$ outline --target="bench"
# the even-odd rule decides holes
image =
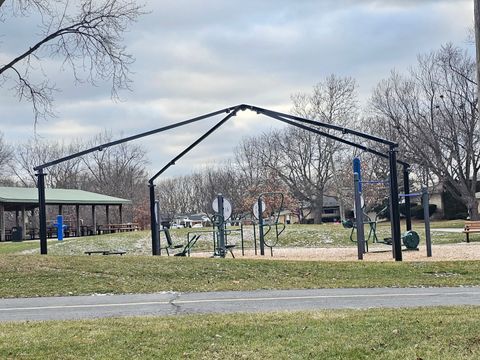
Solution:
[[[465,223],[463,233],[466,234],[466,242],[469,243],[469,234],[472,233],[480,233],[480,221],[465,221]]]
[[[122,255],[126,254],[126,251],[120,250],[112,250],[114,251],[106,250],[91,250],[89,251],[85,251],[84,253],[89,255],[93,254],[112,255]]]

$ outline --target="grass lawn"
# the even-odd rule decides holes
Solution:
[[[385,309],[323,311],[284,313],[182,316],[172,317],[149,317],[72,321],[58,321],[0,324],[0,357],[20,359],[135,359],[347,359],[418,359],[480,359],[480,307],[456,307],[449,308]]]
[[[0,285],[0,297],[22,297],[89,294],[96,293],[150,293],[164,291],[205,291],[308,288],[445,286],[480,285],[479,261],[438,262],[377,262],[373,263],[355,262],[281,261],[234,259],[184,258],[172,257],[132,256],[52,256],[30,255],[0,255],[0,271],[2,278]]]

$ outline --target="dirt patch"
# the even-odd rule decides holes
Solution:
[[[241,249],[235,249],[234,253],[237,258],[262,259],[275,260],[307,260],[330,261],[352,261],[357,260],[357,247],[333,248],[280,248],[278,247],[273,249],[273,258],[270,254],[270,250],[265,248],[265,256],[255,255],[254,250],[245,250],[245,256],[242,256]],[[426,249],[424,245],[417,251],[403,251],[403,261],[449,261],[472,260],[480,260],[480,243],[459,243],[457,244],[432,245],[432,257],[426,257]],[[364,261],[392,261],[393,258],[391,250],[391,246],[381,245],[369,246],[369,252],[364,255]],[[197,256],[206,257],[211,255],[211,253],[195,253],[191,256]],[[232,257],[229,253],[226,257]]]

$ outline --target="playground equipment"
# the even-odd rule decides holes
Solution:
[[[370,153],[384,159],[388,159],[389,167],[389,187],[391,199],[398,199],[398,177],[397,164],[403,165],[404,186],[405,193],[409,193],[409,182],[408,175],[410,164],[397,159],[397,155],[399,144],[393,141],[346,127],[267,109],[247,104],[238,104],[172,124],[94,146],[75,153],[40,164],[34,167],[37,177],[39,220],[40,254],[47,254],[47,234],[45,178],[47,176],[46,171],[49,167],[83,156],[96,151],[102,151],[111,147],[170,130],[223,114],[224,117],[184,149],[148,180],[150,203],[151,235],[152,245],[152,255],[160,255],[160,248],[158,226],[155,215],[155,180],[185,155],[197,146],[204,140],[222,126],[239,112],[247,110],[266,116],[281,122],[330,139]],[[402,261],[399,204],[395,201],[391,205],[392,236],[395,256],[395,261]],[[370,148],[362,143],[347,139],[344,135],[352,135],[363,140],[368,140],[382,147],[377,149]],[[411,228],[409,209],[407,205],[407,229]]]
[[[387,206],[378,213],[376,215],[373,221],[367,214],[363,213],[364,217],[363,225],[369,225],[369,230],[368,235],[365,239],[365,252],[369,252],[368,246],[369,242],[374,243],[381,243],[387,245],[392,245],[392,239],[390,238],[379,239],[377,235],[377,226],[378,216],[388,208]],[[416,231],[408,230],[402,234],[402,242],[407,250],[418,250],[418,246],[420,239],[419,235]],[[357,228],[357,223],[350,219],[342,221],[343,227],[347,229],[352,229],[349,237],[352,242],[357,242],[357,240],[354,236],[356,232]]]
[[[166,245],[160,248],[166,250],[167,256],[171,256],[169,250],[183,249],[177,253],[173,254],[173,256],[180,256],[185,257],[190,255],[191,250],[201,236],[199,233],[191,238],[187,237],[187,244],[174,244],[172,240],[170,232],[168,228],[164,228],[159,231],[164,233],[166,240]]]
[[[228,250],[234,259],[235,257],[232,251],[236,244],[228,244],[228,236],[233,230],[226,231],[226,221],[229,220],[232,214],[232,206],[228,199],[224,198],[222,194],[218,194],[216,198],[212,201],[212,208],[215,213],[212,220],[214,228],[213,235],[214,252],[213,257],[219,257],[224,258]]]
[[[378,238],[376,233],[377,215],[373,221],[366,213],[362,213],[364,218],[363,223],[365,225],[369,225],[369,231],[367,239],[365,241],[366,252],[368,252],[368,241],[375,243],[380,242]],[[357,239],[353,237],[357,228],[357,223],[350,219],[342,221],[343,228],[351,229],[350,237],[349,237],[352,242],[357,242]],[[391,242],[388,244],[391,245]]]
[[[421,196],[424,210],[424,215],[426,239],[426,247],[427,257],[432,257],[431,244],[431,238],[429,216],[429,202],[428,191],[426,187],[422,187],[421,193],[410,193],[398,194],[394,201],[390,195],[390,211],[391,217],[393,220],[393,205],[398,208],[398,199],[404,197],[408,215],[410,213],[410,198]],[[362,193],[362,183],[386,183],[381,181],[361,181],[360,158],[355,158],[353,162],[354,176],[355,210],[355,214],[359,213],[363,214]],[[368,250],[368,246],[367,242],[370,236],[365,241],[364,222],[363,216],[355,216],[355,226],[352,222],[352,232],[357,229],[357,238],[358,260],[363,259],[363,254]],[[407,216],[407,231],[401,235],[402,242],[408,250],[417,250],[418,245],[420,240],[419,235],[415,231],[411,230],[411,222]],[[401,257],[396,253],[402,249],[396,246],[392,246],[392,254],[395,259]],[[375,234],[374,238],[378,239],[376,236],[376,221],[374,225],[370,227],[372,233],[372,228]],[[387,244],[394,242],[386,238],[383,242]],[[392,235],[394,233],[393,229],[394,225],[392,220]]]
[[[190,256],[191,249],[193,248],[201,236],[205,234],[211,234],[213,239],[213,253],[212,257],[219,257],[224,258],[228,252],[235,258],[233,251],[235,244],[228,244],[228,235],[235,231],[241,231],[241,235],[243,239],[243,228],[239,230],[226,230],[226,223],[232,214],[232,206],[228,199],[224,198],[222,194],[218,194],[212,202],[212,208],[214,213],[211,219],[213,224],[213,230],[192,230],[187,233],[187,240],[185,245],[174,245],[170,234],[169,229],[161,229],[159,233],[164,232],[167,243],[164,247],[160,246],[160,249],[166,250],[168,256],[169,254],[169,250],[183,248],[181,252],[175,254],[175,256]]]
[[[172,250],[183,249],[179,252],[174,254],[174,256],[190,256],[190,252],[202,235],[209,234],[212,236],[213,244],[213,253],[212,257],[218,257],[223,258],[229,253],[235,258],[233,251],[236,245],[228,241],[229,237],[234,233],[238,233],[240,237],[242,256],[245,255],[244,233],[245,227],[245,219],[236,219],[235,222],[239,223],[239,228],[228,229],[226,226],[232,215],[232,206],[229,200],[225,198],[222,194],[218,194],[214,199],[212,203],[213,215],[210,217],[213,225],[213,230],[200,230],[193,229],[187,233],[187,237],[186,244],[174,244],[168,227],[159,229],[159,239],[165,237],[165,243],[161,242],[159,250],[165,250],[169,257]],[[273,248],[277,245],[279,237],[285,229],[285,224],[279,223],[279,218],[284,202],[284,194],[279,192],[261,193],[253,207],[254,216],[258,219],[258,222],[253,222],[253,240],[255,255],[257,255],[257,230],[258,232],[261,256],[265,254],[265,247],[270,248],[271,257],[273,254]],[[159,207],[158,201],[156,201],[155,210],[155,215],[159,224],[161,223]]]
[[[256,219],[258,219],[258,227],[260,251],[260,255],[265,255],[265,246],[269,247],[270,249],[271,256],[273,256],[273,248],[278,244],[279,236],[282,234],[286,227],[284,223],[279,223],[279,219],[280,213],[283,208],[284,200],[284,194],[280,192],[266,192],[259,195],[256,202],[253,207],[253,213]],[[254,234],[255,254],[257,254],[256,243],[256,226],[254,222],[253,226]],[[265,219],[263,215],[267,208],[267,202],[268,204],[270,216]],[[272,232],[274,229],[273,236],[267,237],[268,234]]]

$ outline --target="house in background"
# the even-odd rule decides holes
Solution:
[[[307,202],[303,204],[302,208],[296,211],[288,210],[283,210],[280,212],[279,221],[281,223],[288,224],[303,223],[312,224],[314,220],[313,213],[310,204]],[[324,204],[322,217],[322,221],[327,222],[331,222],[340,220],[340,207],[337,198],[332,196],[324,195],[323,200]]]
[[[437,219],[465,219],[469,216],[468,211],[465,205],[455,198],[454,198],[450,192],[446,190],[441,182],[434,187],[429,189],[429,203],[437,206],[434,216],[433,217]],[[480,200],[480,191],[475,194],[476,198]],[[480,184],[479,182],[477,185],[477,190],[479,190]],[[414,202],[421,203],[420,199]],[[479,213],[480,211],[480,201],[479,203]]]

